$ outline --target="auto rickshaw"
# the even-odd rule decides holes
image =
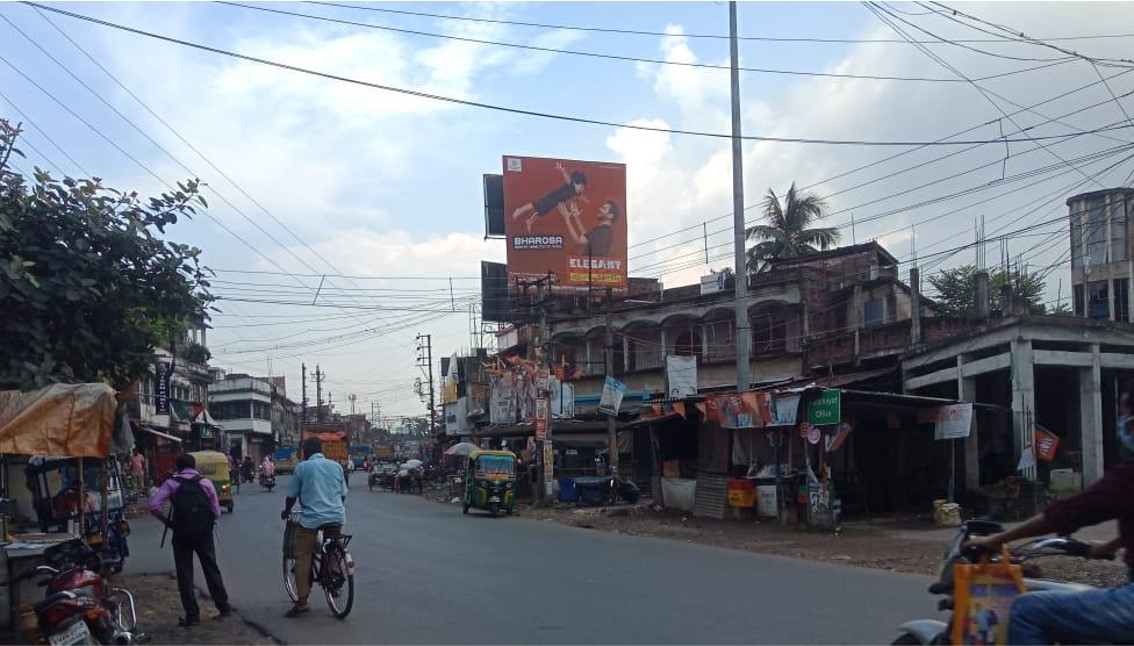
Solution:
[[[197,471],[210,480],[213,484],[217,494],[220,506],[232,513],[234,509],[234,501],[231,482],[228,457],[223,453],[215,451],[200,451],[189,453],[195,458]]]
[[[463,513],[467,514],[470,508],[486,509],[495,517],[502,508],[508,515],[512,515],[515,505],[516,455],[509,451],[495,451],[481,450],[471,454],[465,463],[465,479],[466,485],[463,503]]]

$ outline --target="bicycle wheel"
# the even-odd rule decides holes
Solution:
[[[325,555],[322,574],[324,579],[322,583],[324,589],[327,602],[334,616],[340,619],[345,618],[350,612],[353,606],[354,584],[353,564],[349,552],[344,548],[338,547]]]
[[[289,598],[293,603],[298,601],[297,587],[296,585],[294,567],[295,569],[295,560],[284,555],[282,571],[284,586]]]

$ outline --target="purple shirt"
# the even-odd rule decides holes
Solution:
[[[165,502],[176,492],[180,485],[174,478],[168,478],[154,495],[149,499],[149,510],[151,514],[160,519],[165,519],[165,514],[162,508]],[[209,501],[212,512],[218,520],[221,515],[219,501],[214,486],[208,478],[201,477],[200,484]],[[200,476],[199,472],[194,469],[186,469],[175,475],[187,479]]]

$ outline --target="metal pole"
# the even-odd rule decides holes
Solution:
[[[544,449],[545,446],[552,445],[552,433],[550,421],[550,411],[549,409],[546,421],[546,436],[542,444],[536,447],[541,453],[541,464],[543,471],[539,480],[543,483],[538,493],[538,498],[541,502],[551,495],[551,483],[554,477],[554,465],[548,466],[549,458],[553,460],[553,451],[550,456]],[[539,334],[540,342],[539,346],[542,352],[538,366],[550,366],[550,353],[551,349],[547,307],[547,303],[541,303],[539,313]],[[539,396],[550,399],[548,391],[541,389],[537,391]],[[547,407],[550,409],[550,400]]]
[[[605,374],[610,376],[614,375],[613,349],[614,345],[612,325],[612,315],[611,311],[612,303],[612,289],[608,287],[606,291],[605,316]],[[608,449],[608,463],[610,476],[616,478],[618,474],[618,455],[619,457],[615,416],[607,416]]]
[[[734,264],[737,390],[747,390],[750,385],[749,349],[750,345],[747,305],[747,271],[746,264],[742,150],[740,104],[738,39],[737,34],[737,9],[735,0],[729,2],[730,32],[730,67],[731,89],[734,232]]]

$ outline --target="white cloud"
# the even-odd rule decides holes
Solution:
[[[550,49],[564,49],[583,39],[583,32],[563,29],[558,29],[544,32],[532,39],[529,45]],[[513,72],[518,75],[531,75],[544,70],[559,56],[554,53],[527,50],[516,61],[513,66]]]
[[[973,217],[986,214],[989,234],[1006,223],[1027,210],[1011,211],[1082,177],[1074,172],[1033,188],[1023,188],[1024,182],[862,222],[879,213],[985,184],[1002,176],[1000,164],[953,180],[943,178],[1005,157],[1003,144],[984,147],[883,180],[882,176],[914,167],[959,148],[933,147],[881,162],[904,148],[806,145],[748,141],[744,144],[745,202],[758,205],[769,187],[781,195],[793,181],[829,198],[832,226],[856,217],[855,238],[860,242],[877,236],[901,259],[909,255],[909,225],[939,215],[935,222],[917,226],[918,249],[937,243],[935,251],[970,242]],[[930,140],[986,122],[993,122],[964,135],[967,140],[998,136],[995,120],[1002,115],[967,83],[931,83],[815,77],[792,82],[770,93],[754,74],[743,76],[744,133],[751,135],[866,140]],[[645,227],[631,223],[632,242],[692,225],[731,212],[731,155],[727,141],[712,144],[675,135],[664,155],[651,155],[645,143],[628,144],[630,137],[622,133],[608,140],[608,147],[631,163],[646,163],[649,183],[631,188],[631,218],[649,218]],[[638,73],[651,80],[660,106],[676,105],[680,116],[674,127],[729,132],[727,82],[717,72],[670,66],[640,65]],[[967,5],[966,10],[1041,36],[1099,33],[1134,18],[1134,7],[1110,4],[1075,5],[1081,10],[1068,10],[1066,5],[1037,3],[1020,13],[1020,4]],[[827,61],[825,71],[839,74],[956,78],[909,45],[876,43],[851,46]],[[1075,63],[981,83],[1025,106],[1098,79],[1087,64]],[[972,78],[1035,66],[1037,62],[1009,61],[940,44],[929,46]],[[681,27],[671,26],[658,44],[667,60],[696,62],[704,45],[683,37]],[[1045,151],[1027,153],[1032,144],[1013,143],[1007,169],[1008,175],[1059,162]],[[631,256],[654,250],[654,255],[631,263],[632,274],[635,266],[674,266],[672,244],[697,233],[687,232],[631,251]],[[1052,117],[1109,98],[1105,87],[1099,86],[1038,108]],[[1066,159],[1116,144],[1096,136],[1046,145]],[[1032,265],[1054,261],[1066,246],[1065,238],[1046,248],[1028,250],[1035,240],[1017,240],[1014,253],[1033,253]],[[1083,127],[1095,127],[1122,118],[1114,103],[1067,120]],[[1041,48],[1013,44],[982,46],[990,51],[1026,58],[1048,58],[1059,54]],[[914,18],[947,38],[982,36],[942,19]],[[1075,46],[1100,56],[1123,56],[1121,39],[1078,42]],[[1042,202],[1042,211],[1005,230],[1059,214],[1064,195]],[[721,231],[709,244],[727,245],[731,235],[729,218],[714,223]],[[878,24],[857,35],[863,38],[895,38],[890,29]],[[1022,126],[1032,126],[1043,119],[1024,113],[1013,118]],[[1061,126],[1039,126],[1032,135],[1048,135],[1067,131]],[[875,161],[878,165],[836,180],[832,177]],[[891,195],[930,181],[937,184],[890,199]],[[682,276],[669,275],[670,282],[692,280],[695,269],[686,269]],[[666,227],[656,227],[659,209],[670,217]],[[998,199],[977,203],[1015,187],[1022,190]],[[1114,82],[1115,93],[1129,91],[1129,81]],[[657,119],[653,110],[639,112],[642,122]],[[972,253],[964,252],[949,263],[968,262]],[[732,263],[726,258],[711,264],[720,268]],[[1089,175],[1105,166],[1101,163],[1086,171]],[[844,233],[845,242],[851,242],[849,227]],[[750,222],[760,210],[748,211]],[[794,67],[786,62],[768,67]],[[1080,191],[1099,188],[1089,183]],[[1101,180],[1113,184],[1117,175]]]

